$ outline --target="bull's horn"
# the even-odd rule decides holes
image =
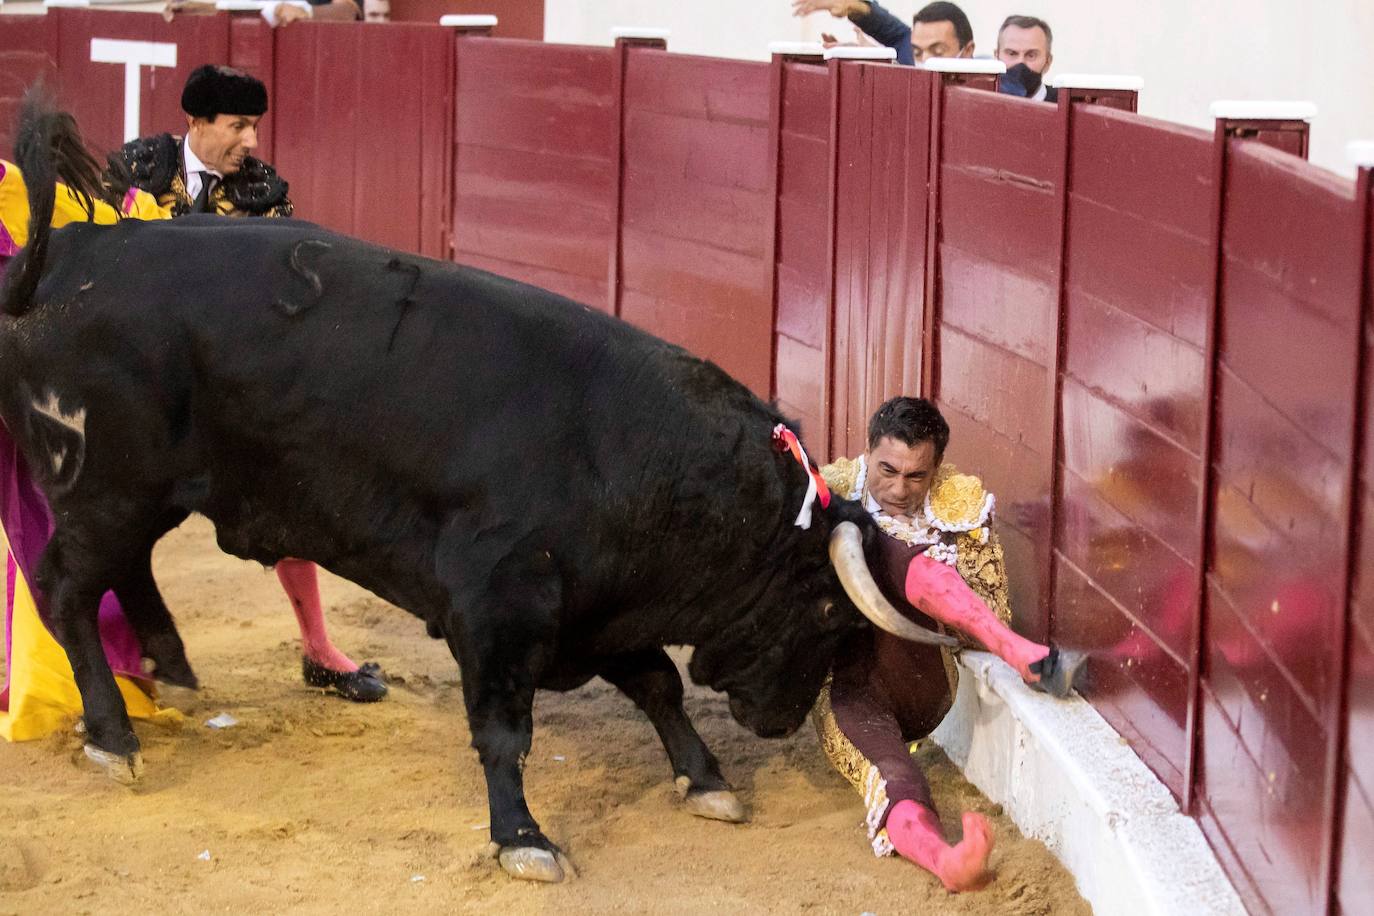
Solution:
[[[847,594],[864,616],[881,629],[891,634],[914,642],[949,647],[958,646],[958,640],[953,637],[938,633],[916,624],[904,616],[883,596],[869,569],[863,552],[862,535],[857,525],[852,522],[840,522],[833,531],[829,543],[830,559]]]

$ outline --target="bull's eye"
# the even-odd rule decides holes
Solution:
[[[832,616],[835,610],[835,604],[832,602],[826,602],[822,609],[822,618],[828,619]]]

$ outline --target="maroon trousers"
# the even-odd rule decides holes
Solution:
[[[908,750],[909,742],[927,736],[945,716],[953,703],[953,686],[939,647],[914,644],[880,631],[867,630],[851,639],[841,650],[832,673],[830,703],[837,727],[868,761],[876,767],[885,783],[889,809],[899,801],[910,800],[934,809],[927,780]],[[879,587],[896,608],[913,621],[932,630],[939,626],[905,600],[905,582],[908,565],[923,550],[886,535],[882,537],[882,563],[874,572]]]

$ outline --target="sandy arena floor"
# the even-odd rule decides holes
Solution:
[[[0,742],[0,913],[211,912],[314,913],[830,913],[1089,914],[1070,877],[1039,842],[1023,839],[1005,816],[971,787],[934,747],[923,750],[948,827],[958,829],[958,812],[967,807],[993,815],[997,833],[993,883],[981,892],[953,897],[914,865],[871,856],[864,837],[860,799],[825,763],[809,725],[785,741],[760,740],[733,723],[720,696],[689,686],[688,710],[752,813],[749,825],[706,822],[677,810],[666,759],[652,728],[627,699],[600,681],[572,694],[540,694],[525,786],[537,818],[580,868],[580,878],[555,887],[512,881],[481,855],[487,840],[484,784],[463,716],[458,671],[444,644],[427,638],[419,621],[343,581],[325,577],[325,598],[336,642],[356,658],[379,660],[392,679],[392,694],[381,704],[359,707],[303,686],[293,620],[273,574],[219,553],[207,522],[196,520],[169,536],[158,549],[155,568],[203,685],[181,729],[138,725],[148,772],[139,788],[126,791],[92,770],[72,732],[20,746]],[[222,732],[205,728],[204,720],[227,710],[242,723]]]

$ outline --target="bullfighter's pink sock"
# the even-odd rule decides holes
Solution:
[[[962,818],[964,837],[956,846],[950,846],[944,839],[939,819],[931,809],[911,800],[904,800],[897,803],[888,815],[886,829],[893,846],[904,857],[934,874],[948,890],[955,892],[975,889],[983,884],[986,878],[987,861],[994,844],[994,838],[991,826],[983,815],[972,812],[965,813]]]
[[[972,590],[953,567],[922,555],[914,558],[909,565],[905,586],[908,601],[933,619],[973,636],[991,651],[1009,664],[1030,684],[1039,681],[1041,675],[1031,672],[1030,665],[1047,657],[1050,648],[1021,637],[1008,628]]]
[[[275,566],[278,579],[290,600],[300,628],[304,655],[310,660],[331,670],[345,673],[355,671],[359,668],[352,660],[333,645],[326,631],[319,591],[317,573],[314,564],[304,560],[282,559]]]

